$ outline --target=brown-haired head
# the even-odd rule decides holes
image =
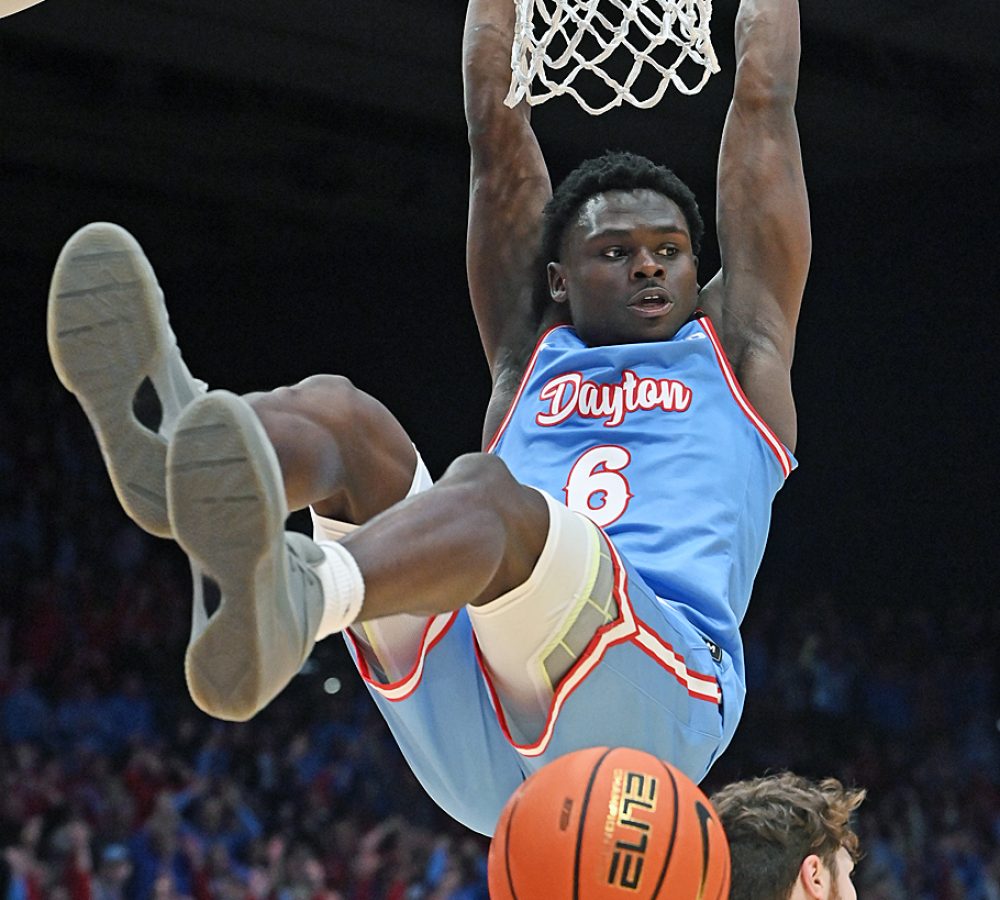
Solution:
[[[733,783],[713,794],[711,800],[720,817],[729,842],[732,862],[732,887],[730,900],[787,900],[791,895],[803,861],[811,855],[817,855],[836,880],[838,853],[843,847],[855,862],[860,856],[858,837],[851,827],[851,815],[865,799],[865,789],[849,789],[833,777],[816,782],[787,772]]]

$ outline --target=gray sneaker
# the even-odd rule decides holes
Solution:
[[[55,267],[49,296],[47,329],[50,354],[59,379],[79,400],[95,433],[115,491],[126,513],[145,530],[160,537],[171,537],[164,490],[167,440],[180,411],[207,387],[192,377],[181,358],[154,272],[134,238],[118,225],[96,222],[77,231],[64,246]],[[140,423],[132,406],[144,379],[152,381],[163,414],[156,432]]]
[[[314,567],[325,559],[323,551],[305,535],[283,531],[288,513],[278,458],[256,414],[245,400],[227,391],[213,391],[189,404],[180,417],[167,451],[167,500],[174,537],[198,568],[219,585],[221,597],[219,609],[209,618],[197,602],[185,664],[188,688],[196,705],[217,718],[243,722],[269,703],[299,671],[312,649],[323,611],[322,585]]]

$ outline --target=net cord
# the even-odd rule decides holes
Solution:
[[[711,43],[710,26],[713,0],[511,0],[518,5],[511,58],[512,82],[505,104],[512,108],[524,100],[533,106],[569,93],[588,114],[599,115],[626,102],[640,108],[650,108],[659,102],[670,85],[685,95],[696,94],[720,67]],[[595,76],[612,91],[612,99],[603,105],[593,105],[577,88],[575,82],[584,72]],[[634,60],[623,80],[618,81],[602,67],[619,50],[630,54]],[[661,76],[650,96],[638,97],[632,89],[647,65]],[[686,83],[677,70],[688,59],[702,68],[700,78],[693,84]],[[596,42],[598,52],[588,59],[580,46],[588,37]],[[652,57],[655,52],[663,56],[670,45],[678,51],[670,64]],[[563,51],[550,58],[550,47],[564,43]],[[621,15],[612,20],[609,16],[616,11]]]

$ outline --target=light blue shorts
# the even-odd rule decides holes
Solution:
[[[594,746],[628,746],[644,750],[674,764],[697,783],[728,744],[742,711],[745,689],[727,654],[714,652],[677,606],[655,596],[643,579],[612,547],[613,591],[619,612],[618,618],[601,627],[567,674],[557,684],[544,728],[532,744],[518,744],[512,737],[478,647],[468,614],[463,610],[434,617],[427,622],[416,663],[406,677],[388,684],[377,682],[349,632],[346,640],[359,670],[411,768],[432,799],[457,820],[475,831],[491,835],[504,803],[528,775],[567,752]]]

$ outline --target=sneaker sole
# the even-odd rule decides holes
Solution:
[[[303,649],[288,595],[288,568],[283,527],[288,514],[279,464],[274,450],[254,412],[246,402],[230,392],[214,391],[192,402],[181,415],[167,453],[167,497],[174,537],[195,564],[220,586],[221,604],[206,625],[193,631],[184,662],[191,698],[204,712],[226,720],[245,721],[266,705],[302,667]]]
[[[98,223],[79,230],[63,248],[55,268],[49,298],[47,327],[50,356],[61,383],[78,398],[96,435],[115,491],[126,513],[146,531],[161,537],[171,537],[164,492],[166,439],[142,425],[133,412],[133,400],[144,379],[161,370],[168,348],[164,334],[169,333],[161,294],[156,278],[138,243],[125,230],[109,223]]]

